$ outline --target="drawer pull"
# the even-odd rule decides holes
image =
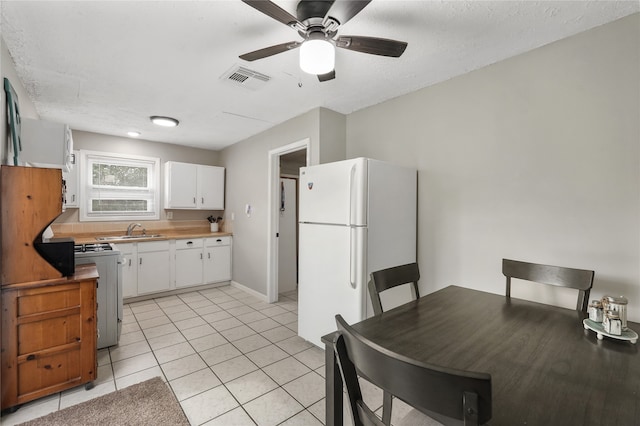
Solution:
[[[217,239],[216,242],[222,242],[222,240],[221,239]]]
[[[189,245],[193,245],[193,242],[191,241],[189,241],[185,244]]]
[[[28,355],[26,359],[27,361],[31,361],[36,359],[36,356],[33,354],[29,354],[31,355]]]

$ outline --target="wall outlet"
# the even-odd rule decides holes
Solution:
[[[167,211],[166,214],[166,218],[169,220],[173,219],[173,212],[171,211]]]

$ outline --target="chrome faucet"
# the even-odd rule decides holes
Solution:
[[[126,235],[129,236],[131,236],[133,231],[135,228],[135,227],[139,227],[143,226],[139,223],[132,223],[128,226]]]

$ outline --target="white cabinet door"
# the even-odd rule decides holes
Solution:
[[[79,166],[78,162],[79,158],[79,151],[73,151],[73,157],[74,159],[73,166],[69,172],[62,171],[62,175],[65,182],[66,191],[64,207],[67,208],[79,208],[79,180],[78,182],[79,174]]]
[[[138,272],[137,249],[136,244],[118,244],[118,248],[121,252],[123,260],[122,271],[122,278],[123,298],[135,297],[138,293],[137,288],[137,270]]]
[[[204,282],[208,283],[232,280],[231,279],[231,237],[223,237],[219,238],[208,238],[205,243],[204,264]]]
[[[197,168],[194,164],[174,162],[167,162],[165,165],[165,208],[186,209],[193,209],[197,208]]]
[[[199,198],[198,201],[200,209],[211,210],[224,210],[224,181],[225,169],[221,167],[198,165],[197,170],[197,182]]]
[[[169,290],[171,286],[169,241],[158,241],[156,242],[138,243],[138,280],[137,285],[138,295]]]
[[[203,239],[191,239],[187,240],[176,240],[175,268],[175,273],[176,287],[184,287],[203,284]]]
[[[224,168],[220,167],[168,161],[165,165],[165,200],[164,204],[166,209],[187,209],[224,210]]]

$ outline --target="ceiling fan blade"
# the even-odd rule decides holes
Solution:
[[[299,42],[293,41],[285,43],[268,47],[244,54],[239,56],[239,58],[244,60],[251,61],[257,60],[287,51],[292,50],[298,47],[303,43]]]
[[[394,57],[400,57],[404,52],[407,46],[406,42],[388,39],[359,36],[341,36],[336,39],[336,47],[376,55]]]
[[[341,26],[343,25],[352,18],[365,8],[372,0],[336,0],[333,4],[327,15],[337,20]]]
[[[335,77],[335,70],[333,70],[330,72],[325,74],[321,74],[317,75],[318,78],[320,82],[328,81],[334,79]]]
[[[298,22],[297,18],[292,15],[274,3],[268,0],[242,0],[242,1],[255,9],[272,18],[288,26],[292,26]]]

